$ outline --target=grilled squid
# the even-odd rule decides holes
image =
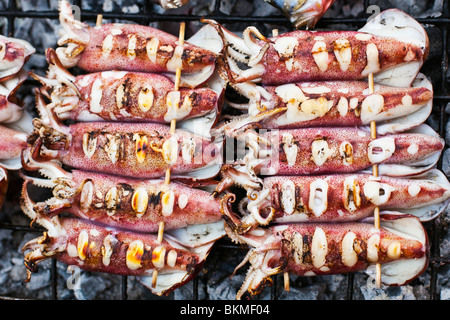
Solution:
[[[31,171],[38,171],[48,179],[22,175],[25,182],[22,189],[21,202],[23,211],[33,211],[32,215],[53,217],[63,212],[67,212],[77,217],[115,227],[141,232],[158,232],[160,222],[164,222],[165,230],[171,230],[193,225],[215,223],[221,220],[220,202],[211,196],[210,192],[172,181],[169,185],[162,179],[150,179],[126,178],[99,173],[76,170],[68,172],[50,162],[39,162],[30,158],[27,149],[23,154],[24,170]],[[46,200],[35,202],[33,198],[33,193],[28,184],[51,189],[54,196]]]
[[[260,225],[266,225],[274,223],[332,222],[357,221],[372,216],[375,208],[378,207],[382,210],[398,210],[416,216],[422,221],[428,221],[435,218],[447,207],[450,196],[450,185],[444,174],[436,169],[432,169],[422,174],[408,177],[375,177],[369,173],[340,174],[302,176],[284,176],[264,177],[262,190],[253,190],[244,186],[250,194],[239,207],[239,215],[233,212],[232,203],[236,200],[236,196],[231,193],[224,196],[221,202],[225,218],[230,228],[236,232],[242,234]],[[225,172],[226,176],[233,178],[233,172]]]
[[[432,128],[424,124],[405,132],[381,135],[372,140],[369,128],[360,127],[284,129],[280,130],[261,130],[257,131],[250,129],[236,133],[237,140],[247,144],[248,151],[242,159],[238,159],[235,167],[238,173],[236,179],[250,181],[257,185],[259,179],[254,175],[300,175],[338,173],[349,173],[364,170],[371,170],[372,165],[377,164],[380,175],[403,176],[424,172],[436,164],[444,147],[444,141]]]
[[[49,48],[46,53],[49,68],[47,77],[39,76],[33,73],[32,76],[41,82],[44,86],[43,93],[51,99],[49,106],[61,120],[69,119],[79,121],[111,121],[134,122],[148,122],[169,123],[174,119],[178,121],[202,116],[210,112],[220,112],[220,99],[222,92],[207,88],[182,88],[176,90],[173,81],[161,74],[112,70],[81,75],[75,77],[62,66],[54,50]]]
[[[230,104],[235,107],[247,111],[244,115],[235,117],[228,123],[228,127],[240,127],[257,121],[264,128],[293,128],[367,125],[374,120],[377,124],[377,132],[381,134],[402,131],[412,128],[424,122],[430,114],[432,109],[433,91],[431,83],[423,74],[419,74],[413,83],[411,87],[401,88],[375,84],[373,93],[369,92],[369,86],[367,81],[324,81],[289,83],[277,86],[260,86],[253,83],[230,84],[250,101],[245,104]]]
[[[415,78],[428,55],[428,37],[423,27],[415,20],[403,12],[396,9],[391,9],[382,12],[357,31],[319,31],[315,32],[299,30],[268,38],[263,35],[254,27],[250,26],[243,33],[243,38],[239,38],[213,21],[210,21],[219,31],[228,49],[226,53],[228,63],[225,65],[229,82],[258,81],[266,85],[278,85],[306,81],[357,80],[366,79],[370,74],[374,74],[374,81],[380,84],[403,87],[408,87]],[[241,69],[236,62],[242,62],[249,67]]]
[[[337,274],[367,270],[377,263],[381,264],[381,282],[386,285],[403,285],[413,280],[427,269],[429,258],[429,245],[426,230],[416,217],[391,212],[381,214],[380,229],[374,228],[373,222],[359,222],[331,224],[327,223],[290,224],[273,226],[265,229],[259,228],[244,235],[237,235],[227,229],[227,233],[235,242],[247,244],[251,247],[243,262],[235,268],[237,269],[249,262],[250,266],[243,284],[237,295],[238,300],[245,294],[258,294],[263,290],[265,285],[269,284],[272,276],[284,272],[299,276],[308,276]]]
[[[0,35],[0,80],[3,81],[15,76],[19,74],[22,68],[28,60],[32,54],[34,54],[36,50],[30,43],[24,40]]]
[[[37,272],[39,262],[52,258],[68,265],[77,266],[84,270],[124,275],[136,276],[139,281],[156,295],[166,295],[175,289],[190,281],[200,270],[214,242],[225,234],[222,228],[215,228],[208,225],[196,229],[195,240],[188,230],[179,231],[176,235],[165,234],[163,241],[159,242],[156,234],[140,233],[96,224],[82,219],[68,218],[58,218],[46,219],[30,216],[47,229],[42,236],[31,240],[23,246],[24,260],[28,275],[25,283],[30,280],[33,272]],[[158,270],[158,276],[156,286],[151,285],[153,270]]]
[[[91,27],[84,23],[74,19],[71,6],[67,1],[60,1],[60,21],[65,33],[58,41],[56,52],[64,67],[69,68],[75,66],[89,72],[105,71],[118,69],[119,70],[174,74],[178,68],[182,68],[181,86],[195,87],[207,81],[215,70],[216,53],[185,41],[183,45],[178,44],[178,37],[151,27],[133,24],[104,24],[100,26]]]
[[[38,110],[42,111],[41,118],[33,119],[34,128],[27,141],[31,147],[31,158],[38,160],[46,160],[55,159],[72,168],[131,177],[148,178],[164,177],[166,170],[170,168],[172,177],[186,177],[204,179],[214,177],[220,169],[221,163],[221,141],[213,141],[209,138],[183,129],[178,129],[172,134],[168,125],[154,123],[94,122],[80,122],[68,125],[64,125],[54,118],[51,112],[47,113],[39,94],[36,95]]]

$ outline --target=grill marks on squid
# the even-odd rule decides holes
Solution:
[[[301,183],[296,183],[290,180],[286,180],[283,184],[275,183],[271,185],[271,206],[277,211],[280,216],[296,214],[304,214],[308,216],[314,215],[318,217],[331,208],[345,208],[350,214],[355,212],[360,209],[373,204],[378,205],[382,205],[388,202],[392,194],[396,189],[388,184],[375,181],[368,181],[362,184],[358,182],[356,178],[348,176],[337,189],[337,186],[331,187],[326,179],[318,179],[309,184]],[[342,190],[336,195],[334,189]],[[345,215],[342,210],[338,209],[341,215]],[[329,205],[328,199],[331,200]]]
[[[179,250],[163,244],[144,242],[139,239],[128,238],[127,236],[116,232],[105,233],[94,229],[77,230],[68,242],[67,249],[67,253],[69,257],[81,260],[83,264],[90,265],[102,265],[107,268],[111,265],[121,264],[120,268],[126,267],[130,272],[134,271],[139,272],[138,269],[171,268],[191,272],[198,262],[195,256],[188,254],[183,250]]]
[[[323,33],[319,33],[311,35],[289,36],[280,36],[274,40],[273,49],[280,63],[284,64],[285,69],[290,72],[305,73],[311,72],[315,75],[304,75],[307,77],[315,77],[323,73],[337,74],[342,73],[345,78],[347,73],[358,75],[362,78],[366,77],[369,73],[376,73],[398,63],[420,60],[424,54],[420,51],[424,49],[407,43],[400,47],[396,41],[388,38],[382,39],[383,43],[379,44],[380,38],[361,32],[350,32],[339,35]],[[386,53],[387,50],[393,51],[395,47],[395,53]],[[302,62],[305,58],[308,62]]]
[[[154,157],[159,153],[148,146],[155,145],[161,148],[162,142],[161,142],[165,137],[157,132],[156,131],[150,136],[143,133],[120,133],[112,134],[108,132],[99,130],[96,130],[85,133],[83,137],[83,149],[85,156],[91,158],[94,153],[105,152],[112,163],[126,161],[129,156],[135,156],[139,162],[150,153],[154,154]],[[127,150],[134,150],[134,154],[130,154]]]
[[[185,208],[189,200],[184,193],[177,194],[170,187],[161,187],[147,188],[136,186],[134,189],[130,184],[124,183],[120,183],[106,188],[98,186],[91,182],[90,184],[82,183],[83,187],[79,198],[80,206],[86,210],[98,210],[100,215],[105,209],[109,216],[134,215],[139,218],[145,215],[151,216],[155,219],[161,219],[165,216],[170,216],[174,211],[176,205],[181,209]]]
[[[138,33],[132,34],[123,33],[120,29],[112,29],[112,33],[107,34],[103,39],[102,44],[95,47],[102,53],[103,57],[107,57],[115,52],[121,56],[126,57],[130,60],[138,59],[139,60],[148,60],[154,62],[159,61],[166,66],[171,72],[177,69],[172,70],[174,66],[192,66],[205,63],[205,59],[210,57],[206,54],[196,50],[173,45],[169,43],[166,43],[156,37],[152,38]]]

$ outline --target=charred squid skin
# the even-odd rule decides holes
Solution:
[[[255,172],[274,172],[278,175],[296,175],[330,173],[347,173],[359,171],[368,168],[373,164],[386,165],[405,166],[412,168],[417,164],[417,173],[427,169],[421,169],[423,163],[428,159],[433,162],[434,156],[442,152],[444,144],[442,138],[427,133],[407,132],[383,135],[374,140],[370,137],[369,132],[360,128],[343,127],[345,128],[313,128],[291,129],[266,132],[261,136],[272,144],[268,148],[263,146],[265,153],[272,155],[266,160],[261,156],[262,152],[258,149],[255,158],[263,160],[255,167]],[[394,171],[384,173],[390,175],[397,175],[403,173]],[[429,127],[421,124],[421,128]]]
[[[188,187],[173,181],[168,187],[162,179],[149,180],[126,178],[99,173],[73,170],[64,177],[47,180],[22,175],[24,180],[37,186],[51,188],[53,193],[53,197],[37,203],[31,200],[27,187],[24,188],[22,194],[22,203],[40,217],[46,216],[51,217],[63,212],[67,212],[77,217],[110,226],[124,228],[139,232],[158,232],[160,222],[164,222],[165,230],[179,229],[191,225],[208,224],[220,221],[221,215],[219,201],[211,196],[209,192],[196,188]],[[39,167],[31,168],[27,165],[27,169],[40,170]],[[43,167],[46,165],[37,163]]]
[[[398,40],[373,36],[362,35],[370,40],[358,40],[362,37],[360,32],[322,32],[296,31],[271,40],[274,44],[285,39],[291,37],[296,39],[296,46],[291,59],[292,66],[286,66],[283,56],[271,45],[265,57],[266,68],[261,83],[275,85],[303,81],[359,79],[366,78],[370,70],[374,73],[391,68],[403,63],[406,56],[412,51],[412,61],[422,61],[424,57],[423,48],[409,44],[405,44]],[[358,55],[352,52],[352,57],[347,71],[342,71],[342,62],[339,62],[333,50],[340,39],[346,39],[352,51],[357,49]],[[273,72],[278,69],[282,69],[282,73],[286,75],[288,79],[275,78]],[[376,50],[375,57],[371,58],[371,50]],[[387,52],[390,56],[382,54],[380,59],[380,52]],[[374,66],[370,66],[371,60],[374,59]],[[311,70],[306,73],[300,70]],[[303,43],[299,47],[297,43]]]
[[[387,176],[375,177],[369,173],[338,174],[302,176],[282,176],[264,177],[263,186],[259,191],[252,190],[248,197],[241,199],[235,213],[232,204],[236,199],[236,195],[232,193],[225,194],[221,201],[221,209],[223,216],[229,227],[237,234],[242,235],[258,227],[265,226],[270,223],[274,224],[295,223],[341,222],[357,221],[371,217],[376,206],[383,210],[401,210],[418,218],[422,221],[428,221],[437,217],[447,206],[450,196],[450,184],[444,174],[436,169],[432,169],[422,174],[405,177],[391,177]]]
[[[116,70],[90,73],[86,75],[73,76],[63,67],[54,50],[49,48],[46,53],[49,69],[46,77],[39,76],[33,73],[30,74],[43,84],[51,103],[46,107],[53,110],[61,120],[69,119],[79,121],[109,121],[170,123],[171,119],[182,120],[201,116],[214,110],[219,110],[219,97],[221,93],[208,88],[182,88],[176,91],[174,83],[164,75],[152,73],[121,71]]]
[[[33,122],[35,128],[28,141],[37,156],[42,159],[54,159],[74,168],[97,172],[101,172],[131,177],[152,178],[164,176],[166,169],[171,168],[173,177],[209,167],[220,160],[220,152],[221,145],[213,142],[203,136],[180,129],[175,130],[175,134],[171,135],[169,126],[155,123],[124,123],[102,122],[80,122],[67,126],[59,126],[57,130],[36,117]],[[216,175],[215,171],[207,174]],[[204,178],[212,178],[208,176]]]
[[[254,84],[235,84],[234,87],[241,88],[240,92],[249,99],[249,103],[237,107],[248,110],[249,121],[257,121],[256,117],[261,114],[260,109],[269,110],[274,110],[286,107],[286,111],[270,115],[266,112],[267,116],[260,121],[262,128],[280,129],[310,127],[341,126],[339,127],[368,125],[372,120],[378,123],[389,122],[404,118],[411,114],[416,112],[417,121],[410,121],[412,126],[416,125],[428,117],[431,111],[430,106],[433,96],[432,84],[424,77],[420,76],[413,87],[400,88],[380,85],[375,85],[375,93],[369,94],[367,81],[324,81],[293,83],[276,86],[258,86]]]
[[[381,214],[382,222],[381,229],[375,229],[372,222],[360,222],[331,224],[327,223],[321,224],[290,224],[273,226],[267,230],[247,235],[235,235],[241,242],[249,244],[253,247],[246,258],[251,264],[243,285],[238,293],[238,300],[246,292],[252,293],[255,289],[261,290],[265,281],[273,275],[282,272],[287,272],[301,276],[308,276],[345,273],[366,270],[373,264],[378,263],[382,264],[382,282],[387,285],[402,285],[411,281],[425,271],[429,260],[429,246],[428,239],[425,229],[417,218],[393,212]],[[243,266],[244,261],[238,267]]]
[[[400,178],[383,176],[375,179],[372,174],[337,174],[325,176],[299,176],[265,177],[264,182],[264,188],[269,189],[271,205],[276,211],[274,222],[279,223],[321,221],[352,221],[361,220],[371,216],[376,206],[383,210],[405,210],[413,208],[423,208],[423,212],[419,209],[413,214],[421,219],[427,219],[431,216],[436,217],[427,210],[441,212],[450,197],[450,184],[443,174],[435,168],[428,172],[430,176],[435,176],[440,178],[432,178],[417,176]]]
[[[428,55],[428,37],[424,28],[412,17],[397,9],[390,9],[382,12],[358,31],[319,31],[315,32],[298,30],[270,38],[266,38],[255,31],[253,27],[248,27],[249,32],[243,31],[243,39],[223,31],[226,43],[239,44],[231,47],[239,47],[239,50],[231,50],[227,58],[227,65],[230,82],[239,83],[247,81],[257,81],[267,85],[277,85],[307,81],[336,80],[358,80],[365,79],[370,74],[374,74],[376,82],[392,85],[405,87],[409,86],[419,71]],[[250,57],[245,61],[250,68],[244,70],[239,68],[235,61],[242,61],[242,55],[241,50]],[[254,41],[254,34],[259,38],[260,42]]]
[[[99,225],[84,220],[72,218],[60,219],[59,234],[52,234],[45,232],[43,237],[36,238],[25,244],[21,251],[25,253],[25,262],[30,274],[37,271],[37,264],[42,261],[53,257],[68,265],[76,265],[85,270],[123,275],[147,276],[153,270],[157,268],[162,275],[166,272],[180,272],[186,275],[180,282],[171,283],[168,289],[161,292],[154,292],[158,294],[166,294],[191,279],[193,273],[198,272],[198,265],[202,263],[202,258],[197,254],[179,246],[175,247],[165,240],[160,244],[155,234],[136,233]]]
[[[186,82],[188,86],[197,86],[205,82],[212,74],[215,68],[216,56],[213,52],[190,44],[186,41],[182,46],[178,44],[178,37],[148,26],[129,24],[104,24],[100,26],[91,27],[74,19],[70,5],[67,1],[60,1],[60,20],[65,33],[58,41],[58,45],[63,46],[67,43],[67,47],[60,47],[55,50],[66,69],[76,65],[85,71],[92,72],[114,70],[122,70],[161,73],[170,73],[174,74],[177,68],[181,68],[183,72],[181,84],[183,84],[184,75],[199,76],[190,83]]]

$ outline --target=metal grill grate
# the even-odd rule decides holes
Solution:
[[[127,20],[146,25],[155,22],[172,22],[176,23],[183,22],[198,21],[202,18],[213,19],[226,25],[230,30],[238,32],[243,30],[232,27],[243,24],[252,25],[268,25],[287,29],[291,28],[285,17],[281,15],[273,16],[244,16],[226,15],[220,11],[222,0],[215,0],[214,9],[211,14],[205,16],[182,14],[159,14],[153,10],[153,4],[146,0],[138,13],[125,14],[121,12],[101,12],[101,4],[96,11],[81,10],[81,20],[95,22],[98,14],[103,14],[103,19],[120,20]],[[444,1],[441,15],[434,17],[416,18],[419,22],[436,31],[439,35],[441,55],[428,60],[422,69],[423,74],[432,75],[432,80],[435,92],[432,116],[437,120],[438,127],[436,129],[441,136],[445,138],[447,117],[445,109],[450,100],[448,89],[449,82],[447,78],[448,58],[448,34],[450,23],[450,14],[448,1]],[[440,219],[435,220],[425,223],[431,244],[431,261],[427,271],[430,275],[429,280],[429,297],[433,300],[440,299],[438,284],[440,269],[450,263],[450,257],[441,255],[439,244],[442,240],[442,235],[445,228]],[[8,36],[14,36],[17,19],[22,18],[58,20],[58,14],[57,10],[29,11],[23,11],[18,8],[15,0],[8,0],[5,10],[0,10],[0,18],[6,18],[7,23],[4,33]],[[345,25],[353,27],[360,27],[366,23],[368,17],[365,9],[362,16],[351,18],[322,18],[315,28],[325,28],[336,25]],[[26,225],[17,225],[13,221],[5,220],[0,215],[0,229],[8,229],[23,233],[38,233],[42,230],[38,228],[31,228]],[[53,299],[58,299],[57,272],[57,262],[53,258],[51,266],[51,283],[49,296]],[[225,240],[220,240],[213,249],[216,255],[221,250],[239,250],[244,255],[244,251]],[[355,298],[354,274],[348,274],[345,298],[350,300]],[[128,299],[127,289],[129,284],[128,277],[121,276],[121,299]],[[277,288],[282,279],[275,277],[274,284],[271,288],[271,299],[278,299]],[[193,281],[193,299],[199,299],[199,289],[198,281],[196,277]],[[376,1],[365,0],[364,9]],[[82,8],[82,0],[77,0],[72,3]],[[442,169],[442,157],[438,164],[438,169]],[[2,298],[20,298],[7,296]],[[335,1],[337,6],[339,1]]]

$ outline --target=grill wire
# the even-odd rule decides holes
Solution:
[[[103,14],[103,19],[114,20],[127,20],[148,26],[151,22],[174,22],[172,23],[198,21],[202,18],[214,19],[228,27],[239,24],[254,25],[267,25],[293,30],[285,17],[281,15],[261,16],[240,16],[223,14],[220,10],[222,0],[215,0],[214,9],[211,14],[205,16],[185,14],[161,14],[153,11],[153,5],[147,0],[143,4],[138,13],[102,12],[100,3],[97,10],[93,11],[81,9],[81,21],[95,22],[98,14]],[[446,131],[447,116],[445,110],[446,106],[450,101],[450,96],[448,92],[449,81],[447,77],[448,61],[448,34],[450,23],[449,1],[443,1],[441,14],[436,17],[415,18],[426,27],[437,28],[441,45],[441,57],[432,61],[427,61],[421,70],[426,76],[431,76],[434,90],[434,101],[432,115],[437,121],[438,125],[437,131],[441,137],[445,137]],[[450,264],[450,257],[441,255],[439,244],[441,242],[445,227],[439,218],[423,223],[427,231],[430,243],[430,263],[427,271],[429,275],[429,300],[440,300],[440,295],[438,285],[438,280],[440,269]],[[14,36],[16,19],[24,18],[57,20],[59,14],[57,10],[30,11],[23,11],[18,8],[15,0],[7,0],[6,8],[0,11],[0,18],[6,18],[7,22],[4,36]],[[368,20],[367,8],[376,1],[364,0],[364,10],[361,16],[349,18],[334,17],[321,19],[315,28],[326,28],[333,25],[347,25],[355,28],[363,26]],[[4,221],[0,215],[0,229],[7,229],[24,233],[41,233],[42,229],[25,225],[17,225],[10,221]],[[57,275],[57,263],[55,259],[51,259],[50,299],[58,300]],[[243,255],[246,249],[230,243],[225,238],[215,243],[211,254],[220,250],[240,250]],[[350,300],[355,299],[355,274],[349,273],[347,277],[347,286],[345,299]],[[282,286],[283,279],[281,275],[273,277],[274,282],[270,290],[270,299],[278,299],[277,287]],[[129,285],[129,280],[127,276],[121,276],[121,300],[128,299],[127,289]],[[192,299],[198,299],[200,290],[197,276],[192,281]],[[82,0],[74,0],[72,4],[82,8]],[[442,171],[442,155],[436,167]],[[21,297],[6,296],[0,299],[22,299]],[[444,151],[448,148],[446,144]],[[337,0],[335,5],[339,5]]]

